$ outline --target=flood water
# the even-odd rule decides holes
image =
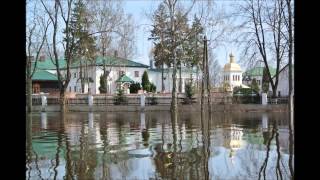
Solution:
[[[106,113],[47,113],[43,112],[27,115],[26,164],[26,179],[171,179],[221,179],[225,180],[244,179],[290,179],[293,167],[289,165],[289,159],[294,160],[289,139],[293,133],[289,129],[288,115],[283,113],[244,113],[240,114],[224,113],[205,114],[186,112],[172,116],[170,112],[148,112],[142,113],[138,112]]]

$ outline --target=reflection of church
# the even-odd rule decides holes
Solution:
[[[229,128],[224,130],[223,133],[224,141],[223,146],[226,148],[231,150],[230,152],[230,156],[233,156],[235,152],[243,146],[243,141],[242,139],[243,135],[242,128],[239,128],[233,125],[232,124]]]

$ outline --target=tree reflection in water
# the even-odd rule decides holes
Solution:
[[[294,128],[294,122],[293,111],[289,111],[289,160],[288,164],[289,162],[289,167],[291,178],[292,179],[294,179],[294,174],[293,161],[293,157],[294,151],[293,153],[294,147],[294,136],[293,132]]]
[[[145,179],[216,179],[259,179],[275,179],[287,179],[290,175],[288,163],[288,148],[287,134],[287,121],[280,121],[268,114],[261,119],[261,114],[251,116],[222,113],[184,113],[145,112],[141,113],[71,113],[55,115],[55,119],[47,118],[47,125],[43,124],[45,116],[35,115],[43,119],[32,121],[32,117],[27,117],[26,156],[27,178],[32,179]],[[232,151],[232,160],[228,157]],[[35,143],[34,151],[31,143]],[[268,125],[268,118],[271,118],[270,122]]]

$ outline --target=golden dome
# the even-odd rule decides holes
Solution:
[[[224,70],[225,71],[229,71],[227,72],[234,71],[242,71],[240,66],[236,63],[235,62],[234,57],[231,52],[230,57],[230,62],[226,64],[225,63]]]

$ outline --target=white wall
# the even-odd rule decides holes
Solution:
[[[110,73],[108,79],[108,84],[109,92],[107,93],[116,93],[117,87],[117,83],[115,82],[119,77],[119,73],[120,71],[124,71],[126,76],[127,76],[133,80],[133,81],[141,83],[143,72],[148,68],[132,67],[106,67],[106,70],[111,72]],[[100,93],[99,89],[100,85],[100,77],[103,73],[103,68],[104,67],[100,66],[98,68],[97,66],[96,77],[96,85],[95,90],[96,88],[96,94],[98,94]],[[139,72],[139,76],[137,77],[135,77],[135,71],[137,71]]]
[[[289,76],[288,69],[289,71],[288,65],[284,70],[280,72],[279,77],[277,92],[277,96],[279,91],[280,91],[281,96],[288,96],[289,94]],[[269,90],[272,91],[271,85],[269,85]],[[293,94],[294,92],[294,80],[293,82]],[[275,78],[272,79],[275,81]]]
[[[157,92],[161,92],[162,88],[161,73],[162,75],[161,70],[157,71],[152,70],[148,70],[149,80],[151,82],[156,85],[156,90]],[[164,78],[165,76],[164,84],[165,92],[171,92],[172,90],[172,85],[173,81],[172,74],[172,70],[168,71],[170,72],[164,72]],[[190,78],[190,72],[183,71],[181,72],[182,84],[182,91],[184,94],[185,89],[185,85]],[[177,89],[178,91],[180,77],[179,72],[178,70],[177,72]],[[194,83],[196,79],[196,73],[193,73],[192,78],[193,76]]]
[[[242,83],[242,73],[241,71],[237,72],[230,72],[226,71],[228,72],[223,72],[223,78],[222,76],[223,80],[225,76],[228,76],[229,78],[229,80],[225,81],[224,79],[224,81],[229,83],[230,84],[232,89],[235,87],[240,86]],[[239,80],[233,80],[233,75],[238,76],[239,76]]]
[[[71,78],[67,88],[67,92],[70,92],[70,86],[71,88],[71,92],[75,92],[74,89],[75,86],[76,88],[76,92],[81,93],[81,82],[79,78],[80,76],[80,68],[72,68],[71,70],[70,68]],[[91,93],[94,94],[96,93],[96,85],[95,87],[96,81],[94,77],[96,76],[95,68],[96,70],[95,66],[91,66],[89,67],[88,68],[88,76],[92,78],[94,82],[93,83],[89,83],[89,86],[91,90]],[[88,86],[86,82],[85,85],[84,93],[87,93],[88,91]],[[76,72],[76,78],[74,75]],[[66,73],[65,70],[64,73]]]

